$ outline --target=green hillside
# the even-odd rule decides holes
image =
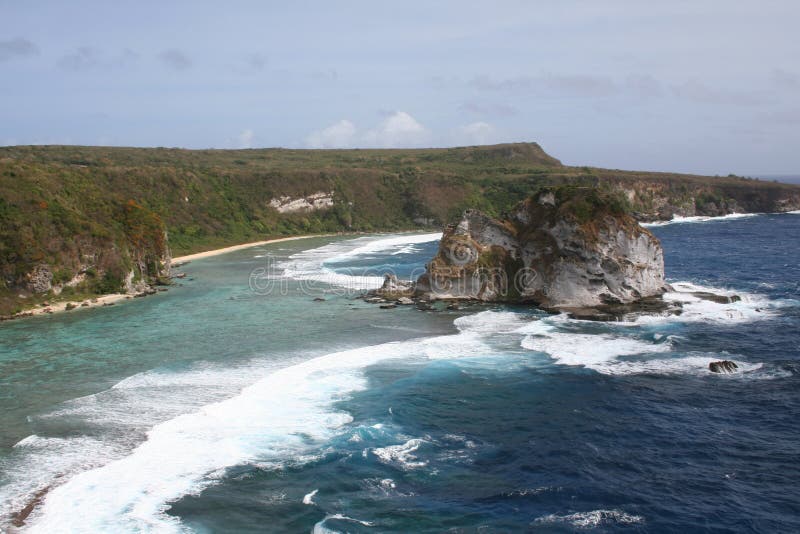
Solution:
[[[91,293],[117,291],[131,271],[145,281],[157,277],[168,246],[175,255],[276,236],[324,232],[382,231],[441,226],[467,208],[478,208],[491,215],[498,215],[543,185],[570,183],[615,189],[627,200],[626,208],[642,220],[671,218],[675,214],[719,215],[732,212],[786,211],[800,208],[800,187],[733,177],[722,178],[567,167],[548,155],[535,142],[503,145],[441,149],[388,150],[200,150],[58,146],[0,147],[0,314],[8,314],[36,300],[53,296],[46,291],[37,293],[35,280],[41,271],[52,273],[52,286],[73,282],[65,291]],[[281,213],[275,206],[318,193],[324,194],[328,202],[318,210]]]

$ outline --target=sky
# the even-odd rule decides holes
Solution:
[[[168,1],[149,2],[0,0],[0,144],[68,144],[202,148],[324,148],[457,146],[533,140],[565,164],[627,169],[751,175],[800,174],[800,4],[795,0],[673,0],[665,3],[634,0],[425,1],[382,2]]]

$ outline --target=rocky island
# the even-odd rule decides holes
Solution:
[[[446,228],[438,252],[416,284],[415,293],[428,298],[461,299],[532,303],[547,309],[572,309],[633,303],[662,294],[665,290],[663,253],[659,240],[627,213],[621,201],[613,194],[594,188],[564,186],[544,189],[518,205],[503,219],[495,220],[478,211],[468,210],[460,221]]]
[[[445,227],[437,254],[426,266],[426,271],[414,283],[404,283],[389,275],[374,297],[398,300],[413,297],[422,302],[441,300],[517,303],[534,305],[545,310],[568,312],[574,317],[592,319],[613,319],[633,311],[665,311],[680,305],[675,303],[668,305],[659,298],[670,288],[665,282],[663,251],[659,240],[630,214],[624,199],[617,192],[593,187],[557,186],[542,188],[497,220],[477,210],[466,210],[459,221]]]

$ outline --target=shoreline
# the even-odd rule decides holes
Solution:
[[[113,306],[119,302],[133,299],[136,293],[113,293],[112,294],[98,295],[84,300],[66,300],[55,302],[47,306],[39,305],[24,310],[7,318],[9,320],[53,314],[82,309]],[[327,237],[345,234],[310,234],[312,235],[293,236],[259,241],[230,246],[172,258],[173,267],[179,267],[191,261],[207,258],[262,245],[290,241],[320,237]],[[74,306],[67,310],[69,304]]]
[[[126,293],[115,293],[111,294],[100,295],[81,301],[59,301],[47,306],[38,305],[32,308],[28,308],[14,315],[3,318],[7,320],[18,319],[35,316],[47,315],[80,309],[112,306],[121,301],[133,299],[135,295]],[[199,260],[241,250],[269,244],[321,237],[330,237],[352,235],[369,235],[385,233],[410,233],[418,230],[418,229],[393,232],[365,232],[314,234],[284,237],[252,242],[175,257],[171,259],[172,266],[177,268],[191,261]],[[721,219],[747,218],[751,216],[777,214],[800,214],[800,210],[770,213],[738,213],[716,216],[689,218],[689,220],[672,219],[664,221],[640,222],[639,224],[646,228],[656,226],[662,226],[687,222],[708,222]],[[67,311],[67,304],[72,304],[74,307]]]
[[[179,266],[187,262],[211,257],[258,246],[275,243],[305,239],[320,237],[328,237],[347,234],[313,234],[309,235],[293,236],[253,242],[225,247],[186,255],[172,258],[173,266]]]
[[[15,319],[34,316],[47,315],[80,309],[92,308],[97,307],[112,306],[121,301],[134,298],[134,294],[120,293],[100,295],[82,301],[74,300],[67,300],[55,302],[47,306],[39,305],[33,308],[26,309],[10,317],[10,319]],[[68,310],[67,307],[70,304],[74,306]]]

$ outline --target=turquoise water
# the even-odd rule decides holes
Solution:
[[[25,526],[35,531],[96,531],[189,530],[200,532],[283,531],[440,531],[454,529],[573,531],[577,529],[656,531],[789,531],[798,529],[799,372],[800,216],[784,215],[654,227],[665,246],[668,276],[680,292],[699,286],[739,293],[744,299],[732,306],[690,301],[682,318],[648,318],[629,324],[585,323],[521,307],[473,306],[461,311],[383,310],[354,298],[354,288],[374,286],[385,269],[411,277],[436,251],[435,236],[385,236],[297,241],[247,250],[188,264],[181,288],[114,306],[10,323],[0,326],[0,516],[5,524],[41,490],[50,489]],[[738,361],[743,371],[727,378],[709,374],[707,362],[724,357]]]

